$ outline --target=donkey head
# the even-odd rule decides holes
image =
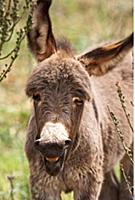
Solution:
[[[33,99],[35,112],[35,123],[37,128],[34,143],[36,149],[40,152],[44,159],[47,172],[51,175],[57,175],[61,169],[68,154],[71,149],[74,150],[76,146],[79,132],[79,126],[80,124],[84,106],[86,101],[92,102],[92,94],[90,80],[91,75],[99,76],[106,73],[118,64],[132,46],[133,41],[133,37],[132,35],[122,41],[96,49],[83,55],[78,56],[74,56],[70,47],[66,42],[56,43],[55,39],[52,32],[51,22],[49,16],[49,8],[51,4],[51,0],[39,0],[34,8],[33,17],[33,23],[30,31],[28,34],[28,40],[30,49],[38,61],[38,67],[33,72],[31,76],[29,77],[26,89],[26,94]]]

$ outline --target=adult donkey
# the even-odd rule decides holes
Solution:
[[[52,0],[39,0],[33,10],[33,24],[28,34],[28,38],[30,49],[39,62],[37,67],[29,78],[26,87],[26,94],[33,99],[34,105],[34,112],[30,120],[28,127],[27,139],[25,148],[29,163],[30,171],[30,181],[32,200],[61,200],[60,195],[62,191],[73,191],[75,200],[98,200],[101,192],[101,199],[122,199],[119,195],[114,185],[113,180],[110,178],[114,167],[124,157],[125,153],[122,142],[116,131],[108,110],[108,105],[115,114],[119,121],[119,126],[122,131],[124,143],[128,148],[132,143],[132,134],[121,106],[116,90],[115,83],[119,82],[122,88],[123,93],[128,96],[129,100],[126,104],[127,112],[132,114],[130,101],[132,97],[132,75],[131,60],[130,56],[126,56],[133,45],[133,34],[118,43],[109,44],[78,56],[74,56],[70,46],[67,42],[56,42],[52,32],[51,23],[48,12]],[[107,197],[107,191],[109,186],[113,186],[115,193]],[[110,181],[105,184],[108,177]],[[103,185],[103,193],[101,191]]]

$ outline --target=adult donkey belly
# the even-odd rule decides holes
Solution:
[[[125,101],[124,103],[126,111],[130,116],[129,117],[131,125],[133,125],[132,121],[133,111],[132,101],[133,99],[133,81],[132,66],[130,54],[118,67],[107,74],[101,77],[96,77],[98,78],[93,77],[93,85],[95,93],[96,103],[98,105],[99,111],[99,121],[101,128],[103,142],[104,150],[104,166],[106,171],[111,170],[112,167],[124,156],[125,152],[124,147],[122,146],[130,147],[130,146],[132,142],[133,135],[132,130],[122,107],[120,99],[117,91],[118,87],[116,86],[117,82],[121,89],[123,94],[125,97]],[[110,114],[110,112],[113,112],[119,123],[117,127],[118,127],[122,135],[120,135],[116,129],[116,127]]]

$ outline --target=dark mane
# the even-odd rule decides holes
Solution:
[[[61,52],[61,50],[67,53],[68,55],[73,56],[75,52],[75,50],[67,38],[63,37],[62,37],[56,41],[57,49],[58,50],[60,50]]]

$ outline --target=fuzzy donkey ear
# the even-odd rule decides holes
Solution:
[[[83,55],[77,57],[77,58],[86,69],[90,76],[91,75],[99,76],[103,75],[113,68],[125,57],[128,52],[133,46],[133,32],[130,36],[123,40],[119,42],[111,44],[106,45],[93,50]]]
[[[37,5],[33,5],[32,25],[32,26],[29,32],[28,33],[28,44],[32,52],[36,58],[39,62],[47,58],[56,51],[56,44],[55,39],[52,32],[51,21],[49,15],[49,10],[52,0],[38,0],[36,4]]]

